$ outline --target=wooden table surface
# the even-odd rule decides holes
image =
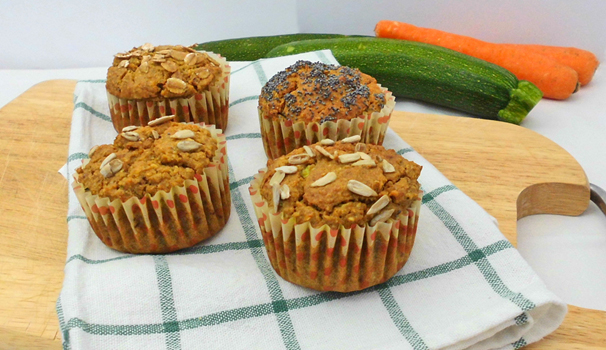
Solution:
[[[0,349],[61,349],[61,338],[55,306],[62,284],[67,242],[67,225],[66,220],[68,183],[57,171],[67,160],[73,95],[75,81],[55,80],[36,85],[0,110],[0,240],[4,244],[0,256]],[[542,213],[577,215],[583,212],[589,203],[589,189],[585,174],[577,162],[556,144],[527,129],[509,124],[476,119],[394,112],[390,126],[457,186],[498,219],[501,231],[515,246],[517,219],[527,215]],[[569,312],[561,326],[552,335],[524,349],[606,349],[606,312],[569,306]]]

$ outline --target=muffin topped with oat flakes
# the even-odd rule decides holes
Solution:
[[[108,70],[106,87],[108,92],[120,98],[133,99],[155,99],[192,96],[195,92],[206,90],[209,85],[216,83],[222,78],[223,74],[220,63],[206,53],[196,51],[190,47],[182,46],[171,46],[167,45],[157,46],[148,44],[132,49],[127,52],[115,54],[112,66]]]
[[[141,126],[152,120],[168,115],[175,115],[175,121],[213,124],[223,130],[227,127],[230,67],[224,58],[211,52],[196,51],[193,46],[171,45],[155,46],[148,43],[139,47],[114,55],[113,62],[107,73],[106,88],[112,121],[117,132],[126,126],[134,125]]]

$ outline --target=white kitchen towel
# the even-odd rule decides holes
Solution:
[[[232,196],[232,215],[226,227],[215,237],[188,249],[165,255],[129,255],[107,248],[94,234],[70,186],[68,219],[69,234],[64,284],[56,305],[65,349],[442,349],[516,349],[540,339],[557,328],[566,314],[566,305],[552,294],[501,233],[490,215],[456,187],[390,129],[383,145],[424,166],[420,179],[424,193],[415,246],[408,262],[395,276],[383,284],[354,293],[321,292],[294,285],[277,276],[269,263],[248,192],[248,185],[254,174],[266,165],[256,107],[261,88],[272,75],[300,59],[337,63],[329,50],[300,55],[249,62],[232,62],[229,125],[226,133]],[[68,161],[61,171],[69,179],[93,145],[113,142],[116,134],[109,119],[104,80],[80,81],[76,88]]]

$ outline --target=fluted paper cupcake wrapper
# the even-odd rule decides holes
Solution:
[[[382,145],[395,104],[395,97],[386,88],[382,87],[387,102],[381,111],[369,113],[347,120],[343,119],[321,123],[314,122],[310,123],[298,122],[294,123],[289,120],[271,120],[264,115],[259,107],[258,109],[262,138],[266,154],[269,159],[275,159],[305,145],[309,145],[327,138],[337,141],[355,135],[361,135],[361,142],[372,144]]]
[[[408,260],[414,243],[421,204],[420,200],[415,201],[408,210],[398,217],[372,226],[368,225],[363,226],[355,225],[348,227],[342,225],[336,229],[332,229],[327,225],[315,228],[308,222],[299,224],[279,211],[276,212],[260,194],[260,190],[264,169],[252,179],[249,190],[258,222],[272,267],[282,278],[293,283],[318,290],[346,292],[360,290],[386,281],[398,272]]]
[[[168,115],[176,115],[175,122],[186,122],[203,123],[215,126],[220,129],[225,130],[228,122],[229,98],[230,72],[231,68],[225,59],[218,55],[211,52],[205,52],[220,64],[223,72],[218,82],[210,86],[207,91],[195,94],[188,98],[179,98],[161,99],[156,101],[119,98],[107,92],[110,114],[116,132],[121,132],[124,127],[132,125],[145,126],[150,121]]]
[[[189,247],[216,234],[226,223],[230,215],[231,203],[228,173],[225,136],[213,126],[205,126],[220,145],[213,160],[204,170],[202,174],[196,174],[194,179],[185,181],[183,185],[173,187],[169,192],[159,191],[154,196],[148,195],[142,198],[132,197],[123,202],[119,199],[112,200],[96,195],[85,189],[77,180],[72,183],[73,189],[96,235],[109,247],[120,251],[132,253],[165,253]]]

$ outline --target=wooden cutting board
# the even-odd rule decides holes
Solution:
[[[55,305],[62,283],[67,241],[67,182],[57,171],[65,163],[67,156],[75,81],[55,80],[36,85],[0,110],[0,243],[0,349],[61,349],[61,341]],[[531,214],[542,213],[577,215],[585,210],[589,202],[589,188],[585,173],[572,157],[553,142],[528,129],[504,123],[470,118],[400,112],[394,112],[390,126],[456,185],[476,201],[498,220],[502,232],[515,246],[517,219]],[[606,349],[606,312],[569,306],[569,313],[560,328],[540,342],[529,345],[527,349]]]

